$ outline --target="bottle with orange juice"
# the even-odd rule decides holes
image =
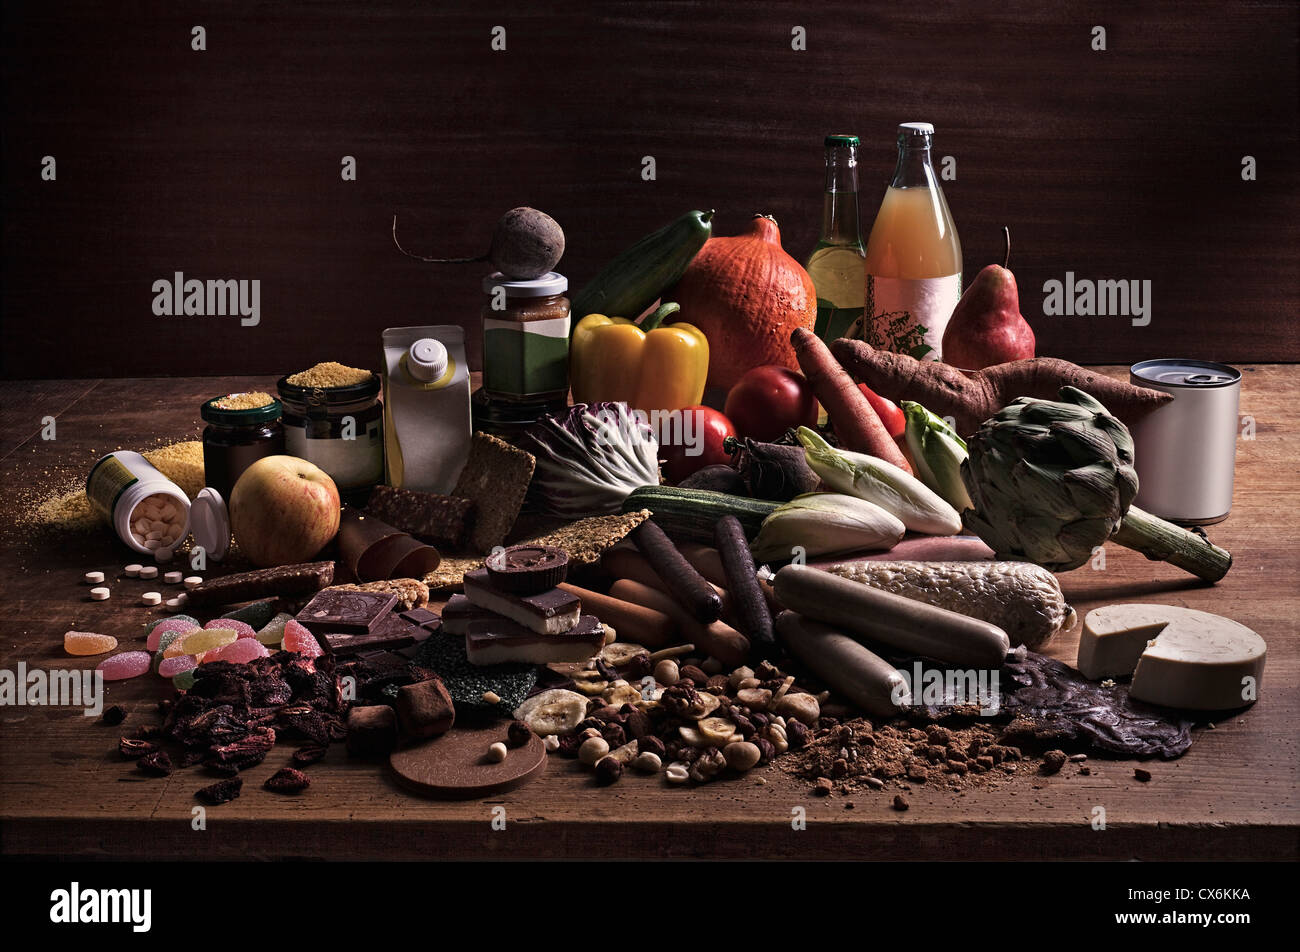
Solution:
[[[934,128],[930,123],[908,122],[898,126],[898,163],[868,239],[865,264],[865,309],[861,324],[850,336],[860,337],[877,348],[931,360],[942,360],[941,345],[944,331],[962,292],[962,250],[955,226],[930,158]]]

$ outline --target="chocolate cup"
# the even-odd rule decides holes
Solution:
[[[343,506],[338,537],[339,555],[359,582],[383,581],[396,577],[420,577],[436,569],[442,559],[436,549],[420,542],[411,536],[372,516],[367,516],[348,506]]]

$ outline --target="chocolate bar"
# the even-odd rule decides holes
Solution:
[[[471,664],[480,666],[514,662],[540,665],[554,663],[583,662],[598,652],[604,644],[604,627],[594,615],[582,615],[576,625],[564,632],[552,634],[542,634],[506,619],[477,620],[469,622],[465,638],[466,655]]]
[[[312,594],[329,586],[334,579],[335,563],[330,561],[287,565],[232,574],[209,579],[187,592],[187,606],[200,607],[238,603],[271,596],[303,596]]]
[[[295,620],[314,634],[319,635],[326,632],[357,634],[371,632],[382,618],[390,613],[397,600],[397,595],[390,593],[372,593],[332,589],[327,589],[316,594],[296,615]]]
[[[355,633],[336,631],[314,632],[318,641],[329,652],[337,656],[355,655],[360,652],[381,649],[390,651],[408,646],[429,636],[430,632],[405,620],[399,615],[390,614],[381,619],[372,630]]]
[[[464,594],[455,594],[449,599],[442,611],[441,622],[444,632],[457,636],[467,634],[469,622],[501,617],[490,611],[473,604]]]
[[[366,512],[400,530],[435,545],[453,549],[464,548],[472,526],[475,504],[471,499],[415,491],[391,486],[376,486],[372,492],[365,507]]]
[[[433,629],[442,624],[439,614],[424,608],[413,608],[399,613],[401,616],[412,624]]]
[[[533,595],[519,595],[502,591],[491,584],[486,568],[467,573],[464,579],[465,596],[475,605],[515,621],[535,631],[545,634],[553,634],[566,631],[578,622],[581,605],[579,598],[561,589],[554,589]]]

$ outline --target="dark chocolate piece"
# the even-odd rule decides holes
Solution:
[[[487,751],[493,743],[506,740],[507,736],[499,723],[461,726],[439,738],[395,751],[389,760],[396,780],[408,789],[427,796],[445,799],[478,799],[502,793],[520,786],[541,775],[546,769],[547,755],[541,738],[533,735],[521,746],[508,749],[507,757],[498,763],[488,760]]]
[[[187,592],[187,606],[199,607],[237,603],[270,596],[301,596],[310,595],[327,587],[334,581],[335,562],[329,561],[295,564],[255,570],[208,579]]]
[[[337,656],[352,656],[364,651],[384,650],[389,651],[414,644],[422,636],[427,637],[427,632],[419,626],[411,624],[399,615],[388,615],[377,624],[373,630],[357,633],[330,631],[316,633],[317,639],[327,651]]]
[[[325,633],[363,634],[374,630],[377,624],[389,614],[397,601],[397,595],[390,593],[386,594],[330,589],[317,593],[295,617],[296,621],[318,636]]]
[[[558,588],[535,594],[521,595],[502,591],[491,583],[486,569],[479,569],[466,574],[464,581],[465,595],[475,605],[507,616],[523,624],[535,623],[545,626],[549,620],[574,614],[580,609],[581,603],[579,598],[564,590]]]
[[[563,550],[553,546],[530,544],[524,544],[510,547],[490,555],[485,561],[485,568],[493,584],[500,590],[524,595],[544,592],[557,586],[565,580],[567,574],[568,556]]]
[[[451,597],[443,608],[441,619],[443,630],[449,634],[462,635],[466,633],[471,622],[502,617],[488,610],[473,604],[465,595],[457,594]]]
[[[437,569],[441,559],[437,550],[379,519],[365,514],[346,505],[342,507],[337,543],[341,559],[359,582],[365,583],[402,577],[421,578]]]
[[[471,499],[434,494],[387,486],[376,486],[372,492],[365,507],[365,512],[400,530],[435,545],[458,550],[464,548],[472,525],[475,506]]]
[[[424,608],[415,608],[400,613],[401,617],[411,623],[423,627],[436,626],[441,623],[439,614]]]

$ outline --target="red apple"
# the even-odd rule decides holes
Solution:
[[[730,463],[730,455],[723,447],[724,438],[737,435],[731,421],[722,413],[706,406],[692,406],[672,414],[665,414],[661,419],[659,431],[659,458],[663,465],[664,474],[674,485],[705,466]]]
[[[313,464],[297,457],[278,455],[263,458],[250,465],[239,478],[232,491],[229,506],[231,527],[241,550],[254,565],[265,567],[308,561],[333,539],[339,529],[341,508],[338,490],[330,476]]]
[[[754,368],[746,372],[728,394],[724,412],[734,425],[738,434],[761,442],[770,442],[777,439],[789,429],[801,426],[815,427],[817,421],[818,405],[812,389],[802,374],[780,365],[767,365]]]

